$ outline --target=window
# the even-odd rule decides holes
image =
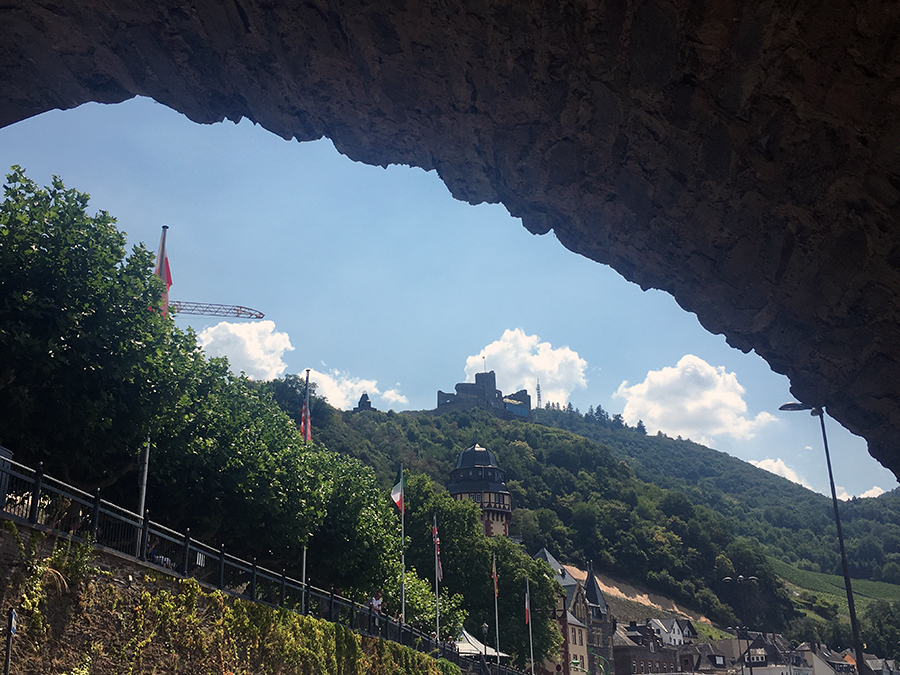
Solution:
[[[577,643],[576,642],[576,628],[572,627],[571,630],[571,638],[570,642],[573,644]]]
[[[583,630],[579,630],[578,633],[579,641],[579,645],[583,645]]]
[[[637,673],[637,661],[633,659],[632,662],[632,673]]]
[[[475,501],[477,502],[481,502],[482,495],[479,493],[475,495]]]

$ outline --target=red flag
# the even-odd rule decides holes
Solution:
[[[495,597],[499,596],[498,595],[498,577],[496,567],[496,556],[494,555],[492,559],[492,577],[494,588]]]
[[[162,228],[162,232],[154,273],[162,280],[165,285],[165,290],[162,295],[162,303],[161,312],[166,315],[169,304],[169,290],[172,285],[172,276],[170,271],[166,248],[166,237],[168,226],[164,225]]]
[[[435,554],[436,574],[439,581],[443,579],[442,567],[440,557],[440,541],[436,521],[436,516],[434,516],[433,526],[432,530]]]
[[[301,416],[301,425],[300,429],[302,437],[307,444],[311,439],[311,425],[309,399],[309,369],[307,369],[305,400],[303,406]]]
[[[526,581],[525,606],[525,623],[528,624],[530,620],[530,594],[529,587]]]

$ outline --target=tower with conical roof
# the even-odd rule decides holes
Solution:
[[[505,476],[496,459],[494,453],[476,443],[460,453],[455,467],[451,473],[448,491],[455,500],[471,499],[481,506],[481,520],[486,536],[508,536],[511,517],[511,498],[505,482]]]

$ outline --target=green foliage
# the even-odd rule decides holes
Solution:
[[[29,626],[34,640],[41,641],[48,631],[47,608],[52,596],[67,593],[70,589],[76,589],[88,576],[97,571],[94,564],[95,554],[90,542],[73,543],[70,539],[54,539],[49,555],[42,555],[46,542],[44,534],[38,531],[31,531],[27,541],[23,541],[19,528],[10,520],[0,520],[0,527],[15,540],[19,556],[19,565],[22,572],[19,578],[13,582],[20,592],[18,606]]]
[[[66,189],[57,177],[47,189],[40,189],[17,167],[12,167],[0,212],[0,439],[19,460],[32,465],[44,460],[44,470],[87,490],[102,485],[104,498],[135,509],[137,457],[148,436],[152,439],[147,505],[152,518],[178,530],[189,526],[193,536],[270,567],[283,567],[297,577],[304,547],[314,538],[316,545],[310,562],[320,581],[363,593],[395,576],[398,559],[394,520],[372,472],[356,460],[328,453],[319,445],[304,445],[290,416],[274,400],[275,393],[292,414],[302,382],[295,377],[266,386],[230,373],[226,359],[205,359],[192,332],[181,332],[156,309],[163,285],[152,272],[154,255],[140,245],[126,257],[124,237],[109,214],[87,215],[88,195]],[[315,419],[326,422],[331,410],[323,400],[315,400]]]
[[[727,625],[738,615],[765,620],[772,630],[786,625],[794,610],[772,573],[762,573],[766,560],[749,557],[740,573],[764,578],[758,604],[740,605],[738,596],[721,588],[717,559],[733,541],[728,524],[711,509],[694,503],[685,491],[664,490],[637,480],[630,468],[613,456],[609,448],[561,429],[525,423],[503,421],[481,411],[463,411],[440,415],[409,414],[399,415],[378,412],[334,414],[317,434],[333,449],[358,457],[382,456],[377,462],[383,486],[389,485],[401,460],[414,476],[421,472],[440,484],[446,480],[460,451],[476,441],[495,452],[504,470],[514,506],[511,533],[521,536],[529,553],[545,547],[561,559],[586,565],[591,560],[595,569],[643,583],[682,602],[686,602]],[[428,564],[430,511],[408,532],[412,542],[409,554],[420,571]],[[490,575],[484,569],[488,557],[475,542],[460,553],[471,578],[487,579]],[[470,502],[471,513],[454,516],[455,526],[476,529],[477,506]],[[487,610],[468,600],[469,621],[479,626]],[[451,589],[456,584],[452,569],[447,574]]]
[[[728,455],[687,440],[673,439],[661,434],[649,438],[638,429],[615,425],[599,405],[592,414],[582,416],[551,409],[535,411],[535,420],[540,423],[568,430],[609,446],[616,455],[629,463],[639,478],[664,488],[681,491],[694,505],[703,505],[715,510],[727,521],[734,535],[749,538],[766,554],[803,567],[833,574],[841,574],[831,499]],[[900,488],[876,498],[855,498],[841,504],[841,517],[852,577],[880,580],[888,576],[900,581]]]
[[[431,534],[432,525],[436,517],[441,543],[441,556],[443,572],[442,593],[447,592],[449,602],[442,600],[441,618],[442,636],[449,631],[455,632],[463,623],[471,634],[480,635],[482,622],[490,625],[489,642],[494,640],[494,599],[491,572],[492,553],[496,554],[500,590],[498,608],[503,651],[511,654],[515,662],[522,665],[529,654],[528,632],[524,622],[525,578],[530,579],[533,608],[555,607],[555,599],[560,590],[545,564],[533,559],[520,547],[503,537],[486,538],[479,517],[479,508],[474,502],[453,500],[448,493],[438,488],[430,478],[421,474],[412,474],[407,480],[407,533],[409,537],[406,563],[418,570],[434,570],[434,552]],[[558,632],[548,614],[537,612],[534,616],[534,654],[538,661],[556,652]],[[460,608],[458,613],[452,612],[455,597]]]
[[[325,588],[333,586],[348,590],[358,589],[367,595],[384,584],[386,580],[400,577],[400,547],[399,534],[393,506],[379,487],[372,471],[353,458],[323,452],[316,455],[313,472],[319,483],[319,489],[324,496],[324,517],[311,531],[308,561],[311,578]]]
[[[45,631],[39,635],[26,625],[18,638],[34,642],[38,652],[53,656],[54,669],[62,667],[64,657],[72,660],[70,675],[92,672],[116,672],[124,675],[145,672],[187,672],[198,675],[319,675],[324,672],[339,675],[460,675],[458,668],[397,644],[364,637],[343,626],[254,603],[229,598],[218,591],[204,592],[194,580],[187,579],[176,582],[148,575],[137,595],[128,595],[128,586],[96,580],[83,588],[78,601],[80,612],[66,616],[71,625],[59,627],[70,636],[76,635],[80,638],[61,640],[68,647],[62,655],[47,647],[51,638]],[[97,636],[101,642],[80,639],[87,631]]]
[[[157,414],[165,407],[169,391],[161,384],[166,367],[165,352],[172,321],[151,308],[158,304],[162,284],[150,272],[154,255],[141,245],[125,256],[125,236],[115,228],[115,220],[104,211],[89,217],[85,212],[90,196],[67,188],[55,176],[51,186],[42,190],[15,165],[6,179],[4,200],[0,206],[0,430],[0,442],[16,451],[18,460],[34,465],[43,460],[46,470],[87,487],[109,484],[135,466],[139,448]]]
[[[406,576],[406,623],[426,633],[434,632],[436,625],[436,607],[433,582],[420,578],[415,568],[408,568]],[[442,637],[458,634],[468,613],[463,609],[463,598],[460,594],[450,593],[444,585],[440,590],[440,616]],[[384,598],[384,611],[399,619],[401,612],[401,601],[399,579],[399,574],[396,583],[392,583],[386,588]]]

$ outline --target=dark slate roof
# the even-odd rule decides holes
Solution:
[[[586,599],[590,605],[597,607],[604,616],[608,615],[608,607],[605,599],[591,567],[588,572],[585,584]]]
[[[499,468],[499,465],[493,452],[481,446],[476,443],[459,454],[455,469],[463,468],[489,466]]]
[[[546,561],[554,572],[556,580],[562,585],[564,589],[577,584],[577,580],[552,556],[546,548],[542,548],[533,558]]]
[[[450,494],[477,492],[508,493],[508,489],[504,481],[505,474],[498,464],[494,453],[476,444],[460,453],[456,466],[451,472],[448,490]]]

